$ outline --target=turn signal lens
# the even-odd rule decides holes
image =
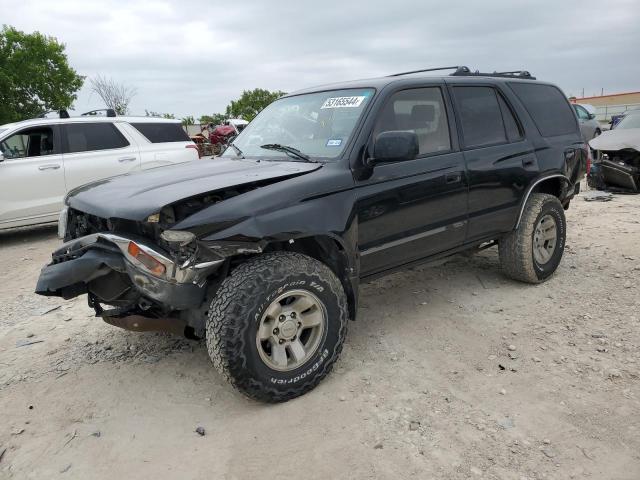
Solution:
[[[129,242],[127,252],[134,258],[138,261],[149,271],[153,274],[157,276],[163,276],[166,271],[165,265],[160,262],[150,255],[144,252],[137,244],[133,242]]]

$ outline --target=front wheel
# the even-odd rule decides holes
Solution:
[[[539,283],[544,281],[554,273],[562,259],[566,238],[566,221],[562,205],[556,197],[548,194],[534,193],[528,198],[518,227],[499,241],[499,253],[501,265],[506,275],[516,280],[528,283]]]
[[[305,255],[292,252],[274,252],[255,257],[237,267],[222,284],[210,304],[206,337],[209,354],[215,366],[228,381],[244,394],[261,401],[280,402],[302,395],[313,388],[329,373],[341,350],[347,330],[348,312],[346,296],[339,280],[326,265]]]

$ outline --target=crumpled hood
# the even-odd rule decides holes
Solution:
[[[199,160],[113,177],[84,185],[70,192],[67,203],[75,209],[104,218],[119,218],[140,221],[159,211],[162,207],[183,199],[240,185],[272,179],[281,179],[306,173],[321,168],[321,164],[296,162],[254,161],[254,160],[217,158],[210,160]]]
[[[633,129],[615,129],[603,132],[603,133],[589,142],[589,144],[594,150],[607,151],[615,151],[625,149],[633,149],[640,152],[640,128],[635,128]]]

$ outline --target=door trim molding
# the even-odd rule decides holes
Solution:
[[[466,220],[449,225],[440,227],[416,234],[385,243],[378,246],[372,247],[361,252],[360,256],[365,256],[374,253],[391,248],[413,241],[440,233],[444,232],[449,228],[459,228],[465,226],[467,222]]]

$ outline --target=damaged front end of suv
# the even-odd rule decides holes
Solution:
[[[52,254],[52,262],[43,268],[36,287],[36,293],[69,299],[86,294],[90,305],[98,316],[110,324],[134,331],[166,331],[194,338],[203,338],[206,318],[207,292],[217,287],[226,274],[232,257],[260,253],[263,245],[262,239],[239,239],[211,240],[211,234],[247,219],[241,215],[220,221],[211,220],[210,209],[219,203],[316,168],[310,164],[281,165],[273,163],[262,167],[251,161],[230,161],[218,160],[216,164],[177,168],[167,167],[145,175],[145,186],[134,189],[137,175],[116,178],[89,185],[70,193],[60,217],[59,234],[66,242]],[[220,171],[231,184],[203,193],[195,193],[199,188],[196,184],[207,178],[208,167],[221,182]],[[185,227],[194,215],[205,211],[206,221],[198,220]],[[191,189],[193,195],[178,199]],[[248,171],[240,172],[239,164]]]

